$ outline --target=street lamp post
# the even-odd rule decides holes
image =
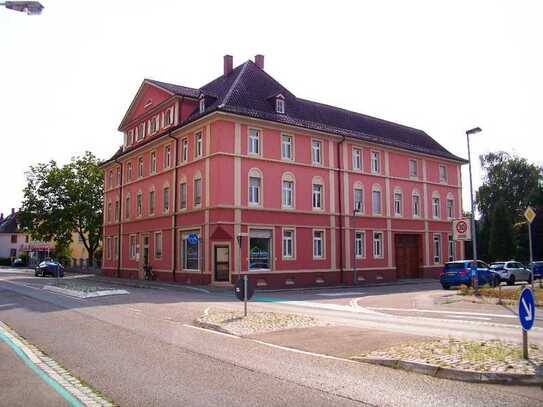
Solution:
[[[4,6],[8,9],[21,12],[25,12],[29,15],[40,15],[44,7],[40,2],[36,1],[7,1],[5,2],[0,2],[0,6]]]
[[[475,207],[473,191],[472,172],[471,160],[470,143],[470,135],[478,133],[482,131],[480,127],[476,127],[466,131],[468,154],[469,171],[470,187],[471,214],[472,245],[473,253],[473,262],[475,262],[475,273],[472,277],[472,283],[475,289],[475,294],[478,295],[479,291],[478,281],[477,264],[477,237],[475,223]]]

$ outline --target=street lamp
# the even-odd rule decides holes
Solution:
[[[473,191],[472,172],[471,160],[470,143],[470,137],[468,136],[478,133],[482,131],[481,127],[476,127],[466,131],[468,154],[469,171],[470,185],[470,189],[471,211],[471,221],[473,257],[473,262],[475,262],[475,273],[472,277],[473,285],[475,289],[475,293],[477,296],[479,288],[478,286],[477,259],[477,238],[475,224],[475,208]]]
[[[40,15],[44,7],[40,2],[36,1],[7,1],[2,3],[1,1],[0,6],[4,6],[8,9],[26,13],[29,15]]]

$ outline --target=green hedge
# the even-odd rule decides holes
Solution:
[[[0,266],[10,266],[12,265],[12,261],[11,258],[0,258]]]

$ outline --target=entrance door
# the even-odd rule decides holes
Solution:
[[[214,282],[229,282],[230,278],[229,255],[229,246],[214,246]]]
[[[398,279],[416,278],[420,277],[419,269],[420,263],[420,256],[419,245],[420,237],[417,235],[396,235],[395,254],[396,252],[396,270]]]
[[[142,265],[146,265],[149,264],[149,237],[148,235],[144,235],[142,241],[143,239],[142,246]]]

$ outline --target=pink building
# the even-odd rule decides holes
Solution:
[[[132,278],[143,278],[143,264],[150,264],[160,280],[191,284],[230,284],[246,273],[261,288],[273,288],[366,283],[408,278],[437,276],[444,262],[463,257],[463,247],[451,239],[451,220],[461,216],[461,166],[466,161],[453,155],[423,131],[334,107],[298,98],[264,71],[264,57],[259,55],[234,69],[231,56],[224,56],[224,74],[201,88],[196,89],[145,79],[118,129],[124,134],[124,144],[103,166],[105,173],[104,244],[103,271],[108,275]]]

